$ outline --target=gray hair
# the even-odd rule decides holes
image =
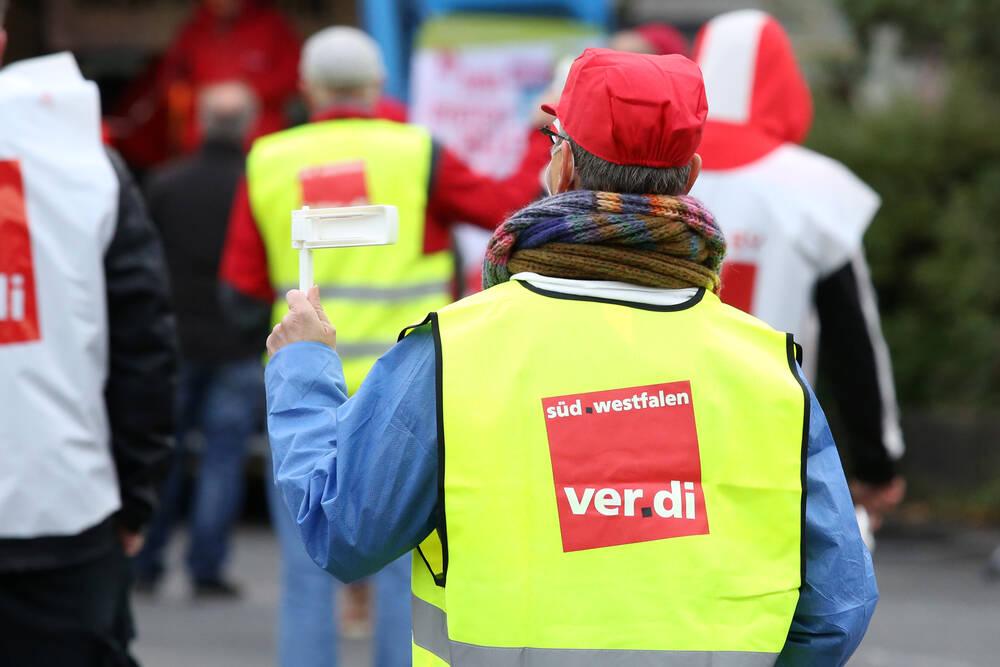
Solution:
[[[659,168],[636,165],[620,165],[603,159],[585,150],[570,138],[569,143],[572,150],[576,174],[582,189],[628,194],[680,195],[684,193],[690,174],[690,164],[681,167]]]
[[[349,90],[381,83],[385,76],[385,68],[381,51],[376,41],[361,30],[347,26],[334,26],[319,31],[307,39],[302,49],[300,61],[300,77],[305,83],[333,90]]]
[[[224,141],[232,143],[242,144],[256,121],[258,108],[257,96],[248,86],[240,82],[231,81],[207,86],[200,91],[198,98],[198,118],[204,139]]]

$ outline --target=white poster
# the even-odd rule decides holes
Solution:
[[[513,44],[462,48],[458,50],[425,49],[416,54],[413,73],[414,98],[411,116],[414,121],[431,129],[436,138],[478,170],[499,177],[507,176],[517,167],[526,147],[526,134],[534,105],[549,83],[556,56],[554,47],[542,44]]]
[[[574,55],[602,39],[580,23],[573,25],[571,34],[564,23],[546,39],[539,39],[536,32],[526,41],[480,42],[463,44],[434,45],[419,49],[414,56],[411,81],[412,91],[411,120],[428,128],[437,139],[478,171],[499,178],[510,176],[519,165],[526,149],[531,122],[542,94],[549,87],[556,63],[567,55]],[[490,234],[481,228],[461,224],[455,231],[455,242],[463,272],[464,292],[478,291],[482,259]],[[447,33],[462,35],[457,27]],[[510,19],[497,19],[501,25]]]

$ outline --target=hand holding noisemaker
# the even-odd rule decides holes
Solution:
[[[398,216],[396,207],[383,205],[352,207],[312,209],[307,207],[292,212],[292,246],[300,251],[299,290],[290,290],[287,295],[289,311],[273,329],[267,340],[267,349],[272,356],[289,344],[302,341],[316,341],[335,347],[336,331],[322,307],[318,288],[314,287],[312,250],[318,248],[333,248],[391,244],[396,242],[398,235]]]

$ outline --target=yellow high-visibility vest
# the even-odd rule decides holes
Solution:
[[[772,666],[786,641],[803,578],[804,475],[809,401],[796,369],[793,340],[703,291],[676,307],[633,304],[550,292],[513,280],[430,314],[437,349],[440,488],[438,527],[415,553],[413,571],[414,665],[467,667]]]
[[[354,393],[376,359],[393,345],[398,330],[451,301],[454,262],[450,251],[424,253],[425,219],[432,153],[431,135],[419,127],[382,120],[354,119],[312,123],[261,138],[255,142],[247,160],[247,185],[251,207],[266,248],[269,275],[276,294],[272,319],[276,324],[287,311],[283,295],[298,284],[298,253],[290,247],[291,211],[303,205],[303,174],[316,168],[334,170],[347,166],[362,171],[368,203],[396,205],[399,213],[399,236],[396,245],[325,250],[314,253],[314,275],[326,309],[337,326],[338,346],[349,393]]]

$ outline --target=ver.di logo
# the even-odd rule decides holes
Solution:
[[[0,345],[34,342],[40,339],[41,332],[39,323],[33,260],[24,185],[19,162],[12,160],[0,160]]]
[[[563,548],[566,552],[710,533],[701,478],[701,465],[690,383],[684,381],[547,398],[541,399],[550,449]]]

